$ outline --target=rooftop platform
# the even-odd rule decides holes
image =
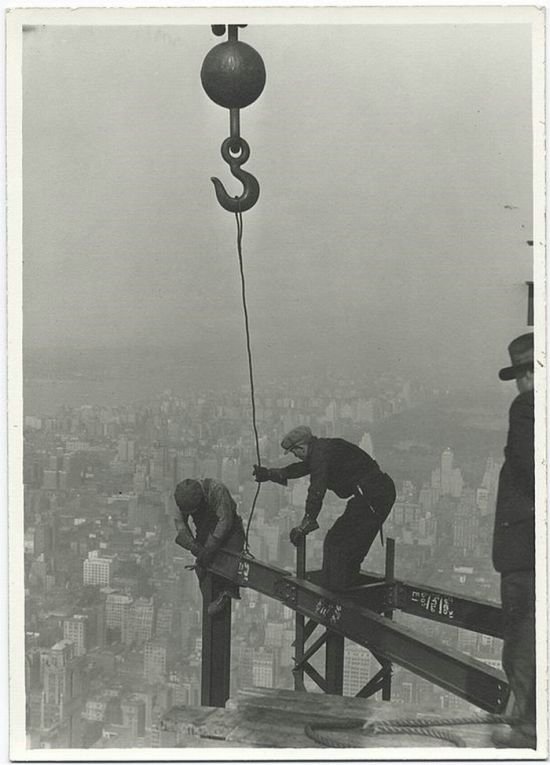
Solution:
[[[226,747],[323,748],[322,744],[311,739],[305,732],[305,726],[310,723],[353,721],[376,721],[412,719],[421,721],[430,718],[449,719],[460,715],[451,713],[442,714],[440,710],[426,709],[383,701],[318,693],[308,693],[285,690],[253,688],[240,691],[227,701],[225,708],[177,706],[164,715],[161,722],[160,747]],[[452,742],[409,733],[383,733],[367,736],[359,729],[332,731],[330,735],[344,746],[359,748],[412,748],[446,747],[457,749]],[[491,733],[497,726],[484,723],[439,728],[460,737],[468,748],[494,748],[490,740]]]

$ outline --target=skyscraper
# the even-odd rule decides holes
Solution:
[[[98,550],[88,553],[88,559],[83,562],[83,581],[84,585],[102,585],[107,586],[110,584],[113,565],[113,559],[109,558],[99,557]]]
[[[124,622],[122,626],[122,641],[128,645],[134,643],[141,644],[151,639],[153,634],[154,614],[154,603],[153,598],[138,598],[129,608]]]
[[[117,638],[121,639],[121,635],[123,627],[127,620],[130,607],[132,603],[132,598],[127,595],[119,593],[111,593],[107,595],[105,607],[106,626],[108,629],[115,630],[119,633]]]
[[[136,695],[132,695],[121,701],[122,724],[128,731],[130,739],[134,741],[145,736],[145,722],[146,714],[145,701]]]
[[[258,686],[266,688],[273,688],[276,673],[275,662],[275,656],[272,650],[260,648],[254,651],[252,662],[252,677],[254,686]]]
[[[166,640],[159,639],[146,642],[144,649],[144,671],[147,682],[152,684],[162,681],[166,675],[167,663],[167,645]]]
[[[441,494],[451,494],[454,455],[451,449],[448,448],[444,450],[441,456],[440,478],[441,482]]]
[[[88,642],[88,634],[89,630],[88,617],[81,614],[79,614],[64,620],[63,625],[64,639],[70,641],[74,644],[74,652],[75,656],[82,656],[87,652]]]
[[[343,682],[343,693],[347,696],[355,696],[364,686],[368,682],[372,658],[370,652],[357,644],[346,641],[345,646],[345,652]]]
[[[80,696],[80,672],[78,664],[74,661],[74,646],[72,642],[65,640],[61,640],[44,653],[42,662],[43,676],[43,693],[41,701],[41,729],[46,730],[51,730],[71,721]],[[66,745],[72,745],[68,741]]]

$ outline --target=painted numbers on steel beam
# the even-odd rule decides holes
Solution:
[[[396,596],[395,600],[397,608],[408,613],[495,637],[502,638],[502,610],[497,604],[473,598],[466,598],[454,593],[439,590],[429,589],[423,586],[399,581],[395,583]]]

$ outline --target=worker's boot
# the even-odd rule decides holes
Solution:
[[[536,739],[534,726],[529,726],[525,725],[520,727],[513,727],[503,730],[499,729],[495,730],[491,736],[491,740],[494,745],[499,748],[523,748],[536,749]]]

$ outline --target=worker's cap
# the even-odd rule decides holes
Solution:
[[[511,366],[503,368],[499,372],[499,378],[502,380],[512,380],[523,376],[528,371],[533,371],[534,355],[534,336],[532,332],[521,335],[513,340],[508,347],[511,360]]]
[[[304,445],[309,443],[313,437],[311,429],[307,426],[298,426],[285,435],[281,443],[282,448],[287,454],[293,447]]]
[[[186,515],[194,513],[199,507],[204,497],[203,489],[199,481],[192,479],[185,479],[176,486],[174,498],[177,505],[182,514]]]

